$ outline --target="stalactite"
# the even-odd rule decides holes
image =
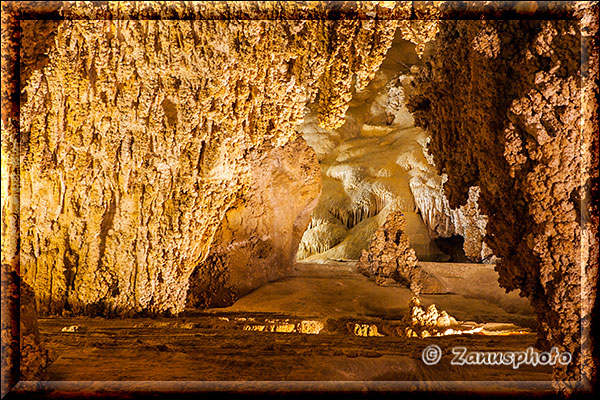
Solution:
[[[67,17],[56,25],[27,23],[22,60],[27,81],[21,82],[26,98],[21,105],[22,150],[21,193],[21,264],[24,279],[35,288],[40,313],[58,313],[68,304],[75,313],[179,312],[184,308],[188,276],[207,256],[224,213],[249,189],[248,151],[270,145],[283,146],[297,136],[295,128],[307,104],[318,96],[321,123],[336,125],[342,122],[357,72],[365,84],[382,61],[396,26],[396,19],[382,20],[356,38],[362,19],[328,19],[329,8],[316,4],[264,2],[179,3],[159,2],[69,2],[60,11]],[[375,2],[347,6],[364,17],[364,12],[390,13]],[[48,53],[45,63],[31,62],[42,53]],[[40,50],[36,37],[51,37]]]

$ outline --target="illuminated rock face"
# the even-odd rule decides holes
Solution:
[[[464,252],[473,261],[480,261],[490,255],[483,242],[486,221],[477,208],[477,191],[474,187],[471,203],[455,210],[451,208],[442,189],[443,176],[437,174],[431,158],[426,149],[430,133],[415,126],[413,118],[405,105],[405,99],[411,88],[410,84],[421,63],[417,56],[414,45],[404,40],[399,30],[386,59],[370,84],[362,91],[354,92],[344,125],[336,129],[324,129],[318,123],[315,113],[307,115],[298,130],[317,153],[323,173],[323,193],[313,215],[309,229],[305,232],[297,258],[311,261],[327,259],[358,259],[363,249],[367,248],[376,229],[382,226],[390,212],[401,211],[406,221],[406,234],[419,260],[438,261],[448,259],[436,246],[432,239],[457,235],[464,236]]]
[[[208,258],[198,265],[191,277],[187,300],[187,304],[194,307],[223,306],[231,305],[236,299],[268,281],[291,274],[300,239],[310,220],[310,215],[318,200],[321,189],[320,168],[314,152],[301,137],[280,148],[265,146],[258,151],[251,152],[247,157],[251,173],[249,189],[227,212],[217,232]]]
[[[443,310],[439,312],[434,304],[432,304],[426,308],[422,306],[420,301],[417,297],[413,297],[409,304],[410,312],[404,316],[403,321],[405,323],[404,334],[408,337],[421,337],[440,336],[446,334],[455,334],[461,331],[457,329],[459,325],[458,321]]]
[[[580,58],[581,40],[577,23],[565,21],[459,21],[441,23],[435,48],[415,81],[416,85],[408,104],[417,124],[432,133],[429,147],[438,170],[449,174],[444,189],[453,208],[466,203],[470,186],[479,186],[479,209],[489,217],[487,243],[500,260],[497,266],[501,287],[519,291],[530,300],[539,317],[539,342],[545,349],[554,346],[572,353],[577,361],[582,354],[581,322],[589,319],[594,293],[589,284],[597,279],[597,262],[588,258],[590,236],[585,184],[590,163],[590,147],[593,129],[582,129]],[[556,368],[556,378],[580,380],[578,362],[565,368]],[[588,265],[582,282],[582,264]],[[582,372],[589,374],[590,360]],[[582,303],[582,295],[591,301]],[[590,353],[582,355],[589,360]]]
[[[254,175],[248,154],[274,146],[283,146],[296,137],[295,127],[307,104],[317,97],[321,124],[336,128],[343,120],[350,88],[337,81],[352,82],[355,74],[365,86],[385,55],[395,31],[396,21],[324,20],[163,20],[102,18],[98,20],[62,20],[48,44],[48,59],[40,66],[27,57],[37,57],[37,28],[47,30],[47,25],[27,24],[23,42],[27,81],[22,83],[21,122],[20,254],[22,278],[35,289],[39,311],[44,314],[70,310],[76,314],[110,315],[134,312],[180,312],[185,306],[189,275],[209,256],[212,242],[224,216],[251,188]],[[133,3],[71,4],[71,13],[86,13],[91,8],[105,16],[128,9],[138,13],[144,7],[162,8],[173,5]],[[226,14],[245,7],[283,7],[272,3],[216,5],[221,11],[196,3],[187,5],[197,14]],[[380,7],[370,3],[358,6],[377,13]],[[299,17],[310,10],[310,6],[300,6]],[[288,245],[282,258],[289,259]],[[285,220],[295,223],[297,215]],[[3,209],[8,201],[3,192]],[[12,215],[2,215],[8,222]]]

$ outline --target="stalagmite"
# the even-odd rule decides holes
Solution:
[[[377,283],[382,283],[387,278],[391,278],[410,288],[414,295],[418,296],[422,293],[441,293],[445,291],[442,284],[433,276],[417,265],[417,258],[414,251],[410,246],[408,238],[405,232],[406,228],[406,223],[403,213],[395,212],[389,214],[384,224],[375,232],[374,237],[367,250],[363,250],[361,257],[357,265],[358,271],[367,276],[375,277]]]

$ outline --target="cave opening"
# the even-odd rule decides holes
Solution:
[[[296,130],[316,153],[321,170],[322,192],[298,247],[297,260],[309,262],[358,261],[363,250],[367,249],[377,228],[382,226],[390,212],[401,211],[406,223],[405,233],[419,260],[435,262],[493,262],[495,257],[484,243],[486,216],[479,213],[477,202],[477,188],[473,188],[473,196],[466,206],[456,209],[450,207],[442,186],[447,177],[438,175],[431,155],[428,151],[429,133],[415,126],[414,119],[405,104],[411,90],[411,83],[431,49],[431,43],[427,43],[418,56],[415,44],[403,38],[403,33],[398,30],[382,64],[369,85],[360,91],[354,90],[343,124],[337,129],[320,127],[315,103],[307,108],[306,115]]]

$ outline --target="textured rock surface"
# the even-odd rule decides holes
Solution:
[[[416,80],[416,88],[408,103],[418,125],[433,133],[429,147],[439,171],[449,174],[445,189],[452,208],[466,203],[471,185],[480,187],[479,204],[481,211],[489,217],[486,242],[500,261],[497,267],[501,285],[508,290],[518,290],[530,300],[539,317],[539,344],[544,348],[555,346],[572,353],[576,361],[581,360],[582,343],[589,352],[589,343],[581,335],[582,322],[586,326],[596,293],[587,284],[582,287],[582,271],[587,282],[597,279],[597,263],[588,259],[588,224],[580,218],[588,211],[583,208],[590,161],[589,149],[593,128],[582,131],[580,57],[581,35],[576,21],[441,21],[435,49]],[[587,352],[581,372],[577,361],[555,371],[555,378],[579,380],[582,372],[589,378],[592,363]]]
[[[38,325],[38,317],[35,302],[35,295],[33,289],[27,284],[23,282],[20,288],[20,315],[19,319],[20,323],[20,358],[21,380],[44,380],[48,378],[47,373],[47,368],[53,359],[51,352],[41,340]]]
[[[357,266],[359,272],[367,276],[374,276],[378,284],[383,284],[386,278],[391,278],[410,288],[417,297],[422,293],[440,293],[445,291],[442,284],[432,275],[423,270],[417,263],[417,258],[414,251],[410,246],[408,237],[405,232],[406,226],[404,215],[400,212],[391,212],[384,224],[378,228],[367,250],[363,250]]]
[[[4,394],[20,380],[20,372],[19,368],[20,360],[20,354],[19,315],[20,311],[19,296],[19,278],[14,266],[7,263],[2,263],[1,277],[2,311],[1,326],[2,350],[1,364],[2,370],[2,389]]]
[[[219,307],[231,305],[234,300],[268,281],[289,275],[292,271],[300,239],[310,220],[310,215],[318,200],[321,189],[320,169],[314,152],[301,137],[280,148],[268,147],[248,154],[251,173],[249,189],[227,212],[216,235],[208,258],[197,266],[191,277],[187,300],[189,306],[200,307],[215,306]]]
[[[424,222],[429,229],[432,238],[448,238],[459,235],[463,238],[463,251],[469,260],[475,262],[495,262],[496,259],[484,241],[486,231],[487,217],[480,212],[478,202],[479,188],[474,186],[469,189],[469,196],[466,204],[456,208],[452,208],[444,192],[443,185],[447,178],[445,174],[441,176],[424,174],[415,174],[409,183],[415,202]],[[434,164],[431,161],[432,169]]]
[[[581,200],[581,207],[583,252],[587,257],[587,265],[583,273],[582,292],[589,296],[582,303],[582,312],[584,316],[582,323],[582,360],[596,366],[587,369],[586,374],[590,379],[592,386],[598,385],[598,374],[597,367],[600,363],[600,347],[597,339],[593,335],[593,328],[598,326],[600,322],[597,303],[600,239],[599,235],[600,215],[598,204],[600,204],[600,168],[599,170],[600,142],[598,107],[600,107],[600,40],[597,36],[600,32],[600,13],[597,6],[576,15],[582,20],[581,28],[582,36],[582,48],[586,57],[582,61],[582,68],[586,73],[583,79],[582,100],[583,135],[586,139],[583,144],[582,152],[587,152],[591,158],[588,185],[589,190]]]
[[[485,217],[479,214],[475,195],[467,206],[455,210],[450,207],[442,189],[443,176],[437,175],[431,157],[427,152],[428,132],[414,127],[414,120],[406,108],[405,101],[414,72],[421,63],[415,50],[417,46],[404,39],[407,26],[404,30],[399,29],[384,62],[372,81],[364,90],[354,93],[344,125],[336,129],[326,129],[319,126],[315,113],[307,115],[298,130],[317,153],[323,172],[323,193],[300,246],[299,259],[317,260],[328,259],[359,259],[362,250],[367,247],[375,230],[384,223],[389,212],[398,210],[405,214],[409,240],[419,259],[435,261],[447,258],[435,245],[432,238],[460,235],[465,237],[465,252],[472,261],[480,261],[488,255],[482,250],[485,231]]]
[[[211,17],[216,12],[222,18],[258,9],[275,16],[283,5],[230,3],[207,7],[197,3],[185,5],[133,3],[71,4],[70,16],[94,14],[116,18],[95,20],[64,20],[47,48],[49,58],[40,66],[28,59],[38,55],[37,29],[47,38],[47,24],[28,24],[23,45],[23,67],[30,77],[22,85],[24,92],[21,113],[21,262],[24,279],[35,289],[40,313],[71,312],[108,315],[126,312],[180,312],[184,307],[190,273],[208,256],[214,235],[228,209],[248,190],[252,174],[246,156],[267,141],[278,147],[296,136],[294,128],[308,102],[318,97],[321,124],[336,127],[343,119],[351,88],[339,82],[352,82],[354,75],[364,86],[382,61],[394,33],[396,21],[324,20],[176,20],[116,19],[120,13],[142,15],[148,11]],[[357,6],[373,13],[384,10],[374,3]],[[300,17],[319,5],[294,7]]]
[[[2,19],[2,283],[19,248],[19,153],[24,156],[22,180],[41,184],[25,191],[24,224],[21,234],[28,283],[38,279],[45,311],[60,310],[63,305],[86,312],[118,311],[124,305],[137,304],[136,309],[180,310],[189,272],[208,254],[212,236],[226,211],[249,187],[250,169],[230,160],[222,164],[232,168],[233,185],[217,188],[212,179],[222,175],[218,164],[227,158],[220,143],[231,143],[240,138],[235,128],[249,134],[240,141],[253,143],[240,152],[261,147],[263,132],[283,145],[292,134],[274,132],[279,123],[302,113],[281,111],[279,83],[285,82],[314,96],[317,89],[339,91],[338,96],[326,93],[320,106],[322,122],[333,128],[342,121],[350,73],[367,77],[376,69],[383,52],[370,53],[369,38],[381,36],[384,45],[394,24],[362,22],[360,34],[344,36],[352,30],[337,30],[336,23],[306,22],[317,30],[297,30],[295,23],[244,22],[237,37],[223,22],[136,21],[117,16],[123,10],[164,9],[168,18],[181,18],[189,6],[182,3],[137,5],[112,3],[98,6],[98,22],[61,23],[54,35],[35,23],[24,23],[24,37],[60,44],[46,57],[40,57],[38,44],[23,47],[23,114],[22,149],[19,145],[17,80],[4,66],[7,59],[17,60],[14,43],[7,44],[6,37],[19,32],[5,27],[4,5]],[[577,22],[558,22],[568,29],[547,29],[542,22],[515,21],[498,30],[498,21],[480,28],[441,28],[445,43],[425,72],[425,83],[435,75],[434,89],[420,92],[418,123],[438,120],[434,130],[438,167],[450,174],[451,204],[465,203],[470,185],[481,187],[481,208],[492,220],[489,236],[506,259],[499,269],[502,285],[523,290],[540,314],[542,344],[562,343],[578,357],[578,326],[589,332],[591,307],[595,297],[598,263],[598,210],[587,193],[559,182],[580,168],[598,164],[597,99],[598,58],[597,11],[582,20],[584,58],[580,57],[581,42],[576,38]],[[251,73],[260,90],[235,106],[251,106],[267,117],[227,120],[229,103],[219,103],[219,99],[242,98],[249,85],[242,81],[233,95],[217,83],[234,83],[238,64],[222,69],[226,41],[237,51],[256,38],[251,29],[257,26],[277,39],[274,43],[261,43],[251,57],[278,65]],[[128,209],[118,189],[130,170],[127,147],[144,177],[132,177],[144,206],[141,224],[114,224]],[[208,160],[199,189],[177,180],[185,189],[181,193],[168,190],[168,167],[180,167],[177,160],[186,157],[186,144],[191,150],[190,159]],[[207,25],[216,48],[207,47],[196,68],[179,62],[177,46],[197,45],[194,24]],[[172,210],[210,209],[221,208],[219,215],[200,215],[200,231],[176,232],[177,222],[166,222],[166,230],[157,231]],[[133,31],[140,27],[152,40],[146,43],[161,60],[144,60],[131,76],[131,57],[143,57]],[[234,19],[244,19],[244,5],[219,3],[216,7],[192,6],[211,17],[231,18],[230,9],[242,9]],[[294,84],[277,74],[281,51],[302,49],[299,58],[287,60]],[[172,98],[178,84],[198,95],[199,108]],[[177,137],[168,125],[174,122],[193,132],[195,116],[201,119],[202,143],[194,133]],[[2,359],[3,394],[7,370],[13,369],[18,340],[3,348],[12,350]],[[218,93],[209,93],[217,101],[204,105],[197,70]],[[590,339],[582,340],[582,359],[587,377],[598,361],[590,360]],[[595,170],[579,180],[597,199],[599,173]],[[592,69],[582,78],[583,94],[572,88],[579,60]],[[16,337],[3,308],[2,345]],[[422,37],[410,38],[418,27],[409,22],[400,26],[405,38],[419,44]],[[180,258],[190,243],[208,236],[189,260]],[[538,6],[533,2],[518,2],[517,13],[532,14]],[[284,105],[302,108],[305,103],[286,91]],[[133,245],[136,255],[116,264],[109,256],[130,252]],[[174,72],[160,69],[157,63],[167,60],[183,67]],[[78,241],[82,221],[93,221],[89,235]],[[87,95],[100,109],[97,114],[89,113],[83,100]],[[77,174],[77,168],[86,168],[93,174],[94,184]],[[474,5],[497,17],[493,4],[482,2]],[[582,150],[583,160],[573,160],[573,142]],[[336,76],[331,85],[318,81],[323,73]],[[3,306],[19,304],[3,290]],[[577,377],[572,371],[557,371],[556,378]],[[66,219],[51,215],[59,202]],[[438,29],[439,24],[423,24],[425,34]],[[541,8],[562,7],[560,2],[539,3]],[[190,195],[197,194],[203,199],[188,207]],[[281,11],[275,5],[267,17],[278,18]],[[152,105],[145,121],[136,114]],[[249,99],[266,91],[274,98]],[[67,185],[80,184],[78,198]],[[583,108],[579,111],[573,98],[581,99]],[[128,85],[144,84],[138,93]],[[162,265],[169,274],[167,283],[162,276]],[[144,152],[144,137],[153,144]],[[572,222],[573,209],[582,226]],[[124,137],[105,133],[116,133],[124,126]],[[166,151],[178,143],[184,150]],[[77,3],[74,12],[90,6]],[[142,139],[142,143],[126,141],[127,137]],[[177,84],[176,78],[195,77]],[[195,236],[187,242],[176,236]],[[585,301],[578,303],[576,293],[581,293]],[[581,244],[581,258],[573,257]],[[45,66],[28,59],[38,57]],[[206,166],[184,160],[182,164]],[[146,223],[155,228],[143,232]],[[121,22],[104,21],[112,16]],[[336,58],[336,71],[329,71]],[[97,291],[108,284],[110,291]],[[582,141],[574,141],[577,131]],[[83,203],[74,207],[70,200]],[[215,193],[234,193],[219,197]]]
[[[407,337],[421,337],[421,338],[446,334],[450,334],[454,333],[459,324],[457,320],[448,314],[445,310],[439,312],[435,304],[431,304],[425,308],[421,305],[421,302],[418,297],[413,297],[409,304],[409,311],[402,320],[405,324],[404,333]]]

